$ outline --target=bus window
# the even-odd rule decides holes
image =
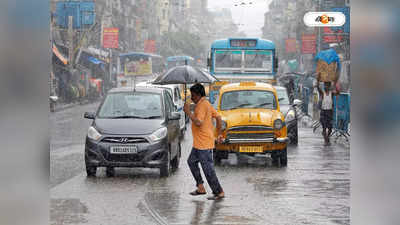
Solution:
[[[216,55],[215,66],[216,70],[223,68],[238,69],[242,68],[241,67],[241,63],[242,53],[241,51],[216,51]]]
[[[245,51],[245,68],[248,69],[257,69],[263,71],[272,71],[272,52],[270,51]]]

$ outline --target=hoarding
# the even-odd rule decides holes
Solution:
[[[119,29],[117,28],[104,28],[103,31],[103,48],[118,48],[119,46]]]
[[[156,45],[155,40],[145,40],[144,43],[144,52],[149,53],[155,53],[156,51]]]
[[[314,34],[303,34],[302,37],[302,54],[312,54],[316,53],[316,35]]]
[[[151,75],[152,73],[152,62],[150,57],[148,60],[140,59],[142,60],[136,61],[130,61],[125,63],[125,76],[147,75]]]
[[[296,53],[296,39],[292,38],[290,39],[286,39],[286,53]]]

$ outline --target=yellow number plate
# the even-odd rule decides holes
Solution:
[[[239,151],[242,152],[248,152],[246,153],[253,152],[251,153],[256,152],[263,152],[263,146],[240,146]]]

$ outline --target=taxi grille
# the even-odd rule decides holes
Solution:
[[[272,127],[268,126],[236,126],[238,127],[233,127],[228,130],[231,131],[244,131],[242,132],[249,131],[272,131],[273,129]]]
[[[274,133],[228,133],[227,136],[228,139],[265,139],[274,138]]]

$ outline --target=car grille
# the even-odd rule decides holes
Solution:
[[[231,131],[244,131],[242,132],[251,131],[272,131],[273,129],[272,127],[266,126],[236,126],[238,127],[233,127],[228,130]]]
[[[141,159],[141,157],[137,154],[108,154],[107,160],[113,162],[131,162],[140,161]]]
[[[274,138],[274,133],[228,133],[227,136],[228,139],[263,139]]]
[[[111,143],[131,144],[132,143],[145,143],[149,142],[144,138],[134,137],[107,137],[103,139],[102,142]]]

